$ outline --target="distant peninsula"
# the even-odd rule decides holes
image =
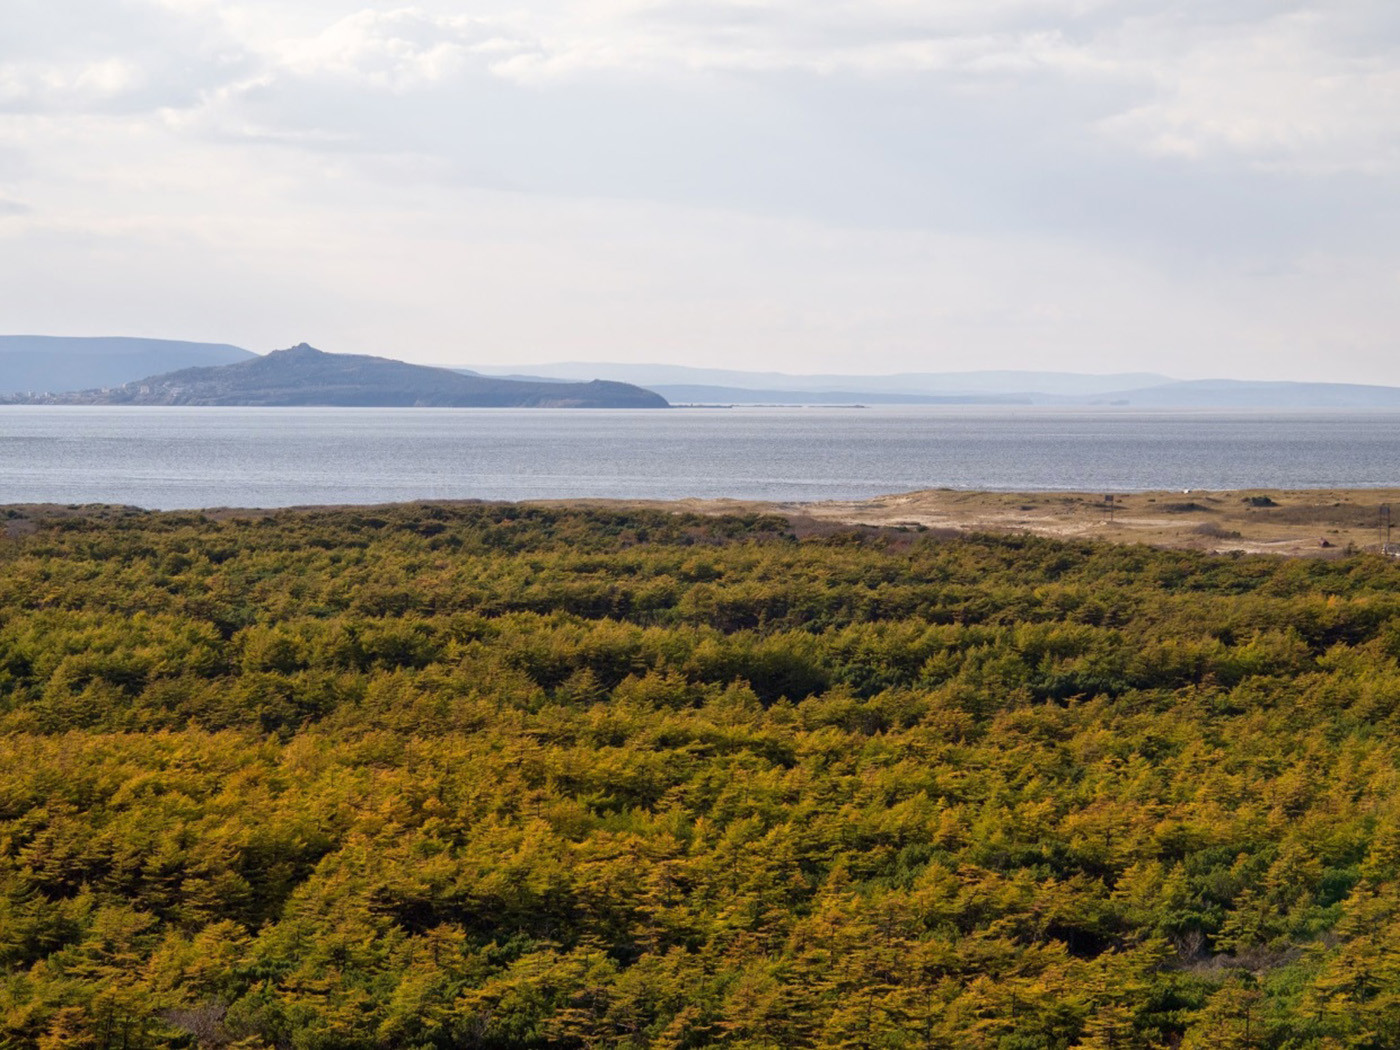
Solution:
[[[620,381],[559,382],[528,381],[476,375],[371,356],[327,353],[304,344],[229,364],[185,368],[110,387],[57,394],[17,395],[2,399],[7,404],[170,406],[252,406],[662,408],[669,404],[660,394]]]
[[[1210,379],[1181,381],[1153,373],[1099,374],[1019,371],[917,372],[881,375],[771,373],[651,363],[561,362],[528,367],[529,375],[519,366],[475,366],[468,374],[504,375],[523,380],[574,380],[586,376],[640,384],[678,405],[698,403],[740,405],[931,405],[1034,406],[1164,410],[1205,409],[1228,411],[1259,409],[1292,410],[1400,410],[1400,387],[1335,382]]]

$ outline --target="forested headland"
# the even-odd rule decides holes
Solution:
[[[0,541],[0,1048],[819,1047],[896,1048],[1398,1047],[1400,1035],[1400,566],[1372,555],[1329,562],[1218,556],[1017,536],[969,537],[837,528],[799,537],[782,518],[420,505],[232,517],[109,510],[49,517]]]

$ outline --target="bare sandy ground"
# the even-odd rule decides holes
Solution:
[[[1058,537],[1144,543],[1161,547],[1219,552],[1270,553],[1294,556],[1335,557],[1354,551],[1379,551],[1384,535],[1380,525],[1380,506],[1394,504],[1396,513],[1395,543],[1400,545],[1400,489],[1269,490],[1158,492],[1115,494],[1111,508],[1103,493],[1054,492],[1000,493],[937,489],[881,496],[866,500],[781,503],[727,500],[633,501],[549,501],[540,505],[638,507],[710,514],[759,512],[832,523],[977,532],[1025,532]]]

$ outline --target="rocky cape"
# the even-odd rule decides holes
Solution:
[[[68,393],[9,397],[5,403],[91,405],[193,406],[480,407],[625,408],[665,408],[669,403],[657,393],[624,382],[597,380],[586,382],[534,382],[475,375],[370,356],[326,353],[304,344],[233,364],[186,368],[107,388]]]

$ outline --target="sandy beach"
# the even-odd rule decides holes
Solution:
[[[1070,539],[1093,539],[1204,551],[1336,558],[1350,552],[1379,551],[1382,545],[1381,508],[1394,503],[1400,510],[1400,489],[1367,489],[1188,491],[1114,494],[1111,506],[1103,493],[1063,492],[1004,493],[937,489],[887,495],[866,500],[781,503],[727,500],[635,501],[549,501],[539,505],[643,507],[710,514],[758,512],[780,514],[801,522],[977,532],[1024,532]]]

